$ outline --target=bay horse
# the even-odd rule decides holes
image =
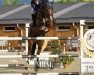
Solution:
[[[46,33],[50,31],[53,24],[53,11],[52,4],[53,4],[52,2],[50,8],[49,5],[45,0],[41,0],[43,1],[41,2],[39,10],[37,11],[36,18],[36,25],[37,26],[33,27],[30,25],[29,33],[29,37],[39,37],[42,36],[40,37],[45,36]],[[39,53],[41,53],[44,40],[29,40],[29,48],[28,55],[35,55],[36,43],[38,46],[38,50],[36,54],[39,55],[41,54]]]

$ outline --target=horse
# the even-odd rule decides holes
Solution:
[[[40,3],[40,7],[38,11],[37,10],[36,19],[36,26],[34,27],[33,28],[30,24],[29,35],[28,33],[29,37],[38,37],[42,36],[40,37],[45,36],[46,33],[50,31],[53,25],[53,10],[52,6],[49,7],[48,3],[44,0],[43,0],[41,4]],[[39,53],[41,53],[44,40],[34,40],[30,41],[32,40],[27,41],[29,42],[29,48],[28,55],[32,55],[30,56],[35,55],[36,44],[37,46],[38,44],[38,50],[36,54],[39,55],[41,54]]]

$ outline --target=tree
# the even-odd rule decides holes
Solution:
[[[13,5],[18,4],[18,1],[20,0],[3,0],[4,4],[7,5]]]

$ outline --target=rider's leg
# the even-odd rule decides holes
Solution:
[[[36,27],[36,14],[38,13],[35,13],[34,16],[34,23]]]
[[[31,14],[33,23],[32,27],[35,27],[36,22],[35,21],[35,11],[32,7],[31,10],[31,12],[32,16]]]
[[[36,25],[36,20],[35,16],[36,18],[35,14],[32,14],[32,15],[33,27],[37,26]]]

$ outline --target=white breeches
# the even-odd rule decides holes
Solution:
[[[31,10],[31,14],[35,14],[35,11],[32,7]]]

